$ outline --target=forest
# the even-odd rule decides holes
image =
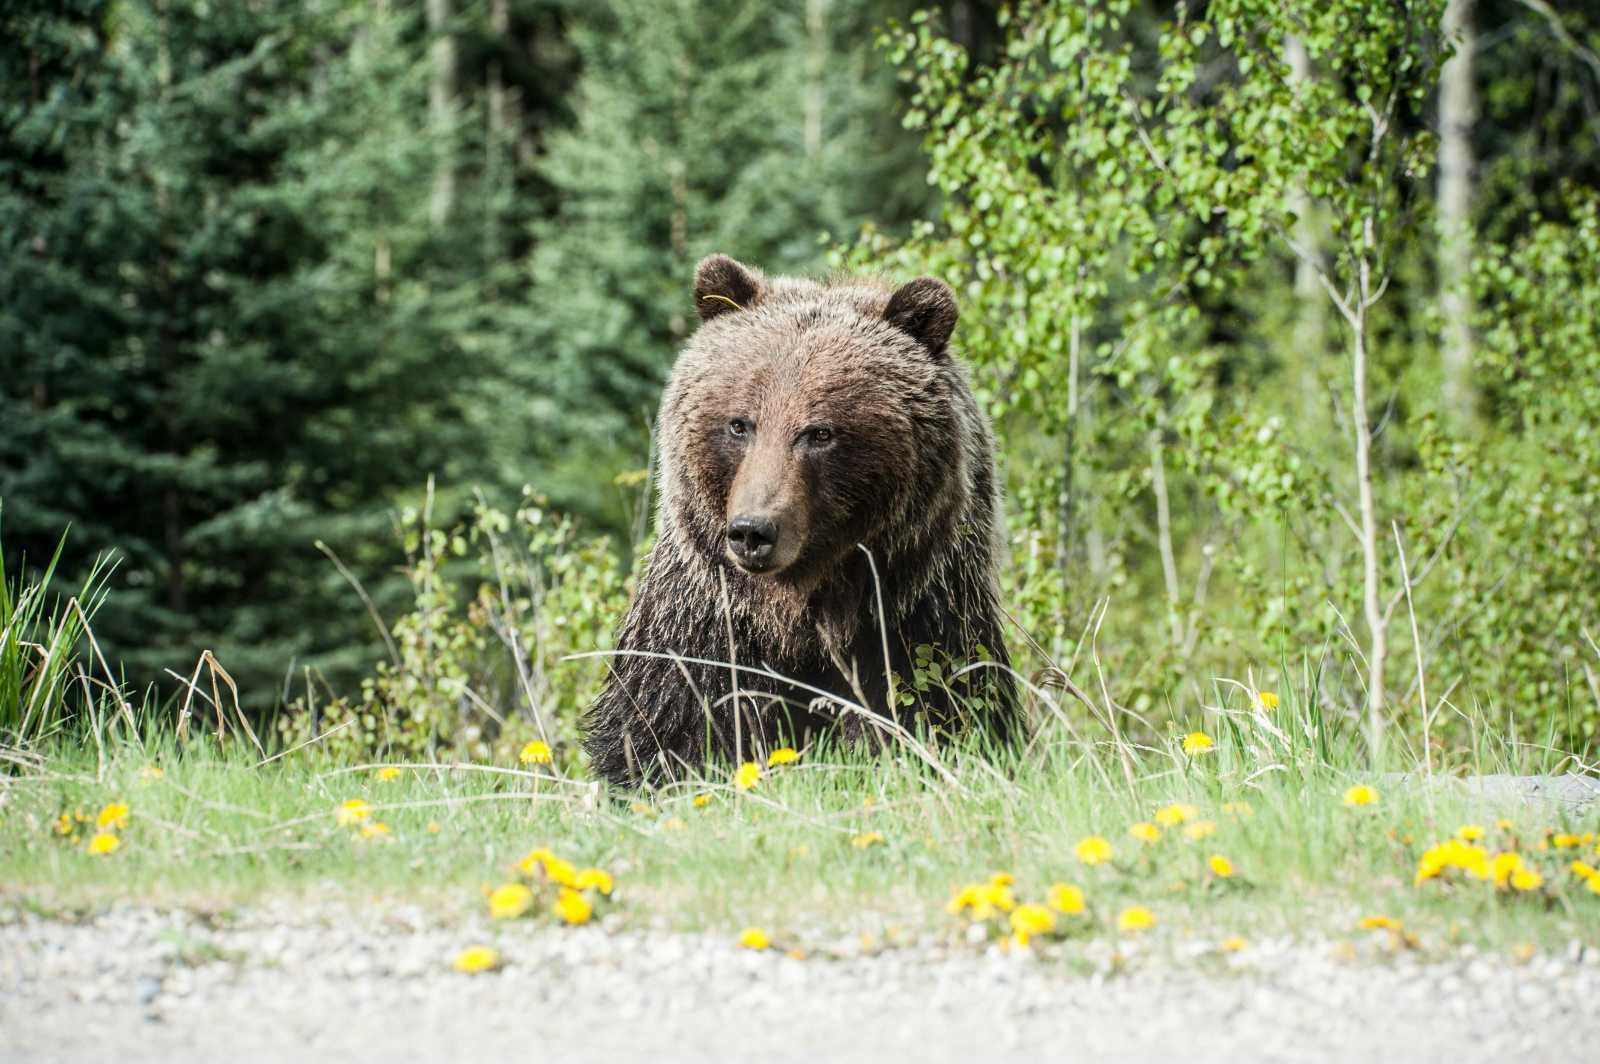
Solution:
[[[777,273],[935,274],[952,284],[963,305],[956,343],[998,432],[1010,555],[1001,567],[1013,654],[1032,679],[1100,692],[1133,732],[1153,742],[1229,691],[1294,686],[1377,752],[1386,734],[1425,758],[1470,750],[1485,723],[1537,749],[1594,755],[1600,718],[1600,8],[1525,0],[1021,4],[688,0],[309,0],[21,0],[0,17],[0,510],[14,704],[0,708],[0,727],[21,738],[47,734],[121,689],[139,712],[170,723],[205,701],[286,744],[341,730],[349,750],[502,755],[541,733],[577,768],[576,719],[601,682],[607,648],[652,532],[652,419],[665,375],[694,320],[687,293],[695,261],[718,250]],[[15,668],[20,646],[54,645],[71,642],[57,670]]]

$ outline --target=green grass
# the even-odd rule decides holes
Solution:
[[[1061,880],[1084,888],[1091,908],[1083,931],[1107,934],[1120,908],[1142,903],[1159,917],[1155,940],[1176,943],[1192,936],[1355,937],[1359,918],[1376,913],[1401,919],[1425,949],[1469,941],[1490,948],[1600,940],[1600,898],[1565,868],[1578,851],[1537,849],[1546,831],[1594,831],[1596,810],[1569,824],[1552,805],[1480,805],[1452,788],[1376,781],[1382,797],[1373,807],[1346,808],[1341,795],[1360,776],[1346,747],[1277,743],[1249,714],[1232,713],[1210,727],[1218,749],[1192,759],[1168,749],[1086,745],[1052,729],[1025,752],[950,751],[941,762],[955,782],[912,755],[808,751],[799,764],[773,770],[749,793],[717,780],[614,801],[585,781],[459,768],[407,768],[388,782],[373,769],[326,763],[312,747],[264,764],[240,743],[220,751],[211,737],[179,749],[170,738],[56,745],[40,767],[1,777],[0,866],[11,898],[55,911],[119,901],[225,908],[269,897],[364,903],[374,898],[420,899],[449,918],[483,906],[481,888],[508,880],[514,862],[535,846],[613,872],[619,886],[613,909],[626,925],[704,928],[730,933],[752,923],[802,945],[839,933],[960,929],[942,908],[956,886],[1003,870],[1015,875],[1018,900],[1042,900],[1048,885]],[[1419,852],[1470,822],[1488,827],[1490,852],[1513,846],[1545,870],[1546,888],[1530,894],[1498,893],[1482,882],[1412,884]],[[113,799],[133,809],[118,852],[98,858],[53,833],[55,817],[79,808],[89,817]],[[1193,804],[1217,831],[1198,843],[1171,829],[1155,846],[1133,841],[1127,828],[1172,801]],[[370,801],[392,834],[375,842],[335,823],[334,807],[357,796]],[[1073,852],[1088,833],[1111,839],[1117,858],[1110,866],[1084,867]],[[1211,853],[1229,857],[1237,875],[1221,883],[1204,870]],[[1301,726],[1286,695],[1278,724],[1287,736]],[[885,843],[858,850],[850,840],[866,831],[882,832]],[[1223,803],[1248,801],[1251,816],[1227,815]],[[1518,768],[1502,751],[1490,769]],[[1515,821],[1512,833],[1496,833],[1501,816]]]

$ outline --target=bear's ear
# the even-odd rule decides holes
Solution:
[[[922,277],[905,284],[893,294],[884,312],[884,320],[918,341],[935,357],[944,357],[947,353],[947,345],[958,318],[958,310],[954,294],[944,282],[931,277]]]
[[[750,309],[761,297],[763,285],[761,274],[722,254],[713,254],[700,262],[696,270],[694,293],[696,309],[702,323],[725,313]]]

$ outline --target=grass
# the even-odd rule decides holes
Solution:
[[[962,921],[943,910],[955,887],[1003,871],[1015,876],[1017,901],[1043,901],[1049,884],[1065,881],[1084,889],[1090,912],[1060,924],[1105,936],[1123,907],[1144,904],[1160,921],[1151,938],[1174,944],[1195,937],[1353,937],[1360,918],[1378,914],[1400,919],[1422,949],[1469,941],[1490,949],[1600,941],[1600,897],[1566,868],[1579,849],[1539,848],[1549,832],[1592,833],[1597,811],[1573,823],[1545,804],[1485,805],[1456,788],[1376,777],[1377,803],[1349,808],[1342,797],[1360,773],[1308,754],[1266,763],[1252,715],[1238,714],[1206,754],[1082,744],[1061,736],[1020,752],[951,751],[944,760],[954,784],[916,757],[814,750],[741,792],[724,777],[616,802],[585,781],[508,768],[421,766],[381,780],[377,767],[329,764],[311,747],[265,764],[242,744],[105,737],[98,749],[60,741],[37,769],[3,777],[0,859],[11,898],[58,912],[118,901],[223,908],[271,897],[363,903],[375,898],[422,899],[448,919],[483,907],[482,889],[508,880],[515,862],[536,845],[614,874],[621,923],[735,933],[748,924],[768,928],[777,941],[814,942],[836,934],[931,930],[960,937]],[[1419,853],[1467,824],[1483,825],[1489,853],[1514,848],[1546,873],[1542,889],[1519,894],[1463,877],[1413,884]],[[86,855],[87,825],[74,843],[54,833],[56,817],[79,809],[89,818],[112,800],[132,807],[118,850],[105,858]],[[1155,844],[1139,843],[1127,831],[1171,803],[1190,804],[1215,833],[1195,842],[1174,826]],[[374,841],[335,821],[334,808],[352,797],[367,800],[390,834]],[[1103,835],[1116,851],[1112,863],[1088,868],[1074,854],[1087,835]],[[1236,874],[1223,881],[1206,870],[1211,854],[1227,856]],[[883,842],[859,848],[851,840],[880,832]],[[1248,802],[1250,814],[1223,812],[1234,802]],[[1581,851],[1595,861],[1592,835]]]
[[[87,621],[100,597],[93,577],[79,599],[45,606],[47,583],[7,585],[0,572],[0,693],[18,712],[0,721],[0,898],[58,914],[119,902],[218,910],[272,898],[361,905],[378,898],[423,900],[446,920],[485,910],[484,892],[514,877],[517,861],[537,846],[615,876],[614,920],[625,926],[716,930],[761,926],[784,944],[810,946],[839,934],[937,933],[964,941],[972,927],[945,908],[957,888],[1009,874],[1016,902],[1044,902],[1053,883],[1082,889],[1088,911],[1056,921],[1068,956],[1080,939],[1112,937],[1120,911],[1146,906],[1158,921],[1146,938],[1168,946],[1241,937],[1351,938],[1365,916],[1401,921],[1405,933],[1386,933],[1389,948],[1441,949],[1465,941],[1496,950],[1600,942],[1600,894],[1567,867],[1577,857],[1600,866],[1594,836],[1600,808],[1576,814],[1550,803],[1488,803],[1433,777],[1462,773],[1550,773],[1577,762],[1484,719],[1465,720],[1470,746],[1424,759],[1395,727],[1385,772],[1372,772],[1355,720],[1325,716],[1319,673],[1306,665],[1295,688],[1267,698],[1252,684],[1219,681],[1187,750],[1181,734],[1150,743],[1151,726],[1068,685],[1074,702],[1028,688],[1040,729],[1024,749],[925,745],[899,734],[881,754],[816,747],[741,790],[730,766],[650,794],[618,795],[548,766],[342,764],[320,741],[267,755],[243,721],[226,721],[219,687],[190,684],[182,705],[215,714],[215,729],[172,727],[148,706],[135,712],[96,654]],[[1417,884],[1420,855],[1467,825],[1484,827],[1484,857],[1514,851],[1544,876],[1532,890],[1505,890],[1457,871]],[[113,853],[89,854],[97,813],[116,802],[130,809]],[[1174,804],[1194,807],[1186,823],[1167,826],[1157,842],[1139,842],[1128,830]],[[1079,859],[1079,844],[1090,835],[1109,841],[1114,858],[1091,867]],[[339,825],[334,810],[355,798],[373,807],[361,823]],[[1343,797],[1358,782],[1377,788],[1377,802],[1352,808]],[[1211,871],[1211,857],[1225,857],[1235,871],[1224,879]],[[992,939],[1006,934],[1002,912],[986,926]],[[1195,822],[1214,825],[1203,839],[1186,837]],[[366,839],[361,827],[381,821],[387,833]]]

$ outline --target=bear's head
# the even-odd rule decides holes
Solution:
[[[962,512],[966,491],[963,410],[971,403],[962,372],[951,360],[948,344],[959,313],[950,287],[933,278],[919,278],[895,290],[859,279],[824,282],[772,277],[716,254],[699,263],[693,295],[701,324],[679,357],[663,403],[663,515],[692,537],[696,554],[727,559],[747,579],[813,588],[847,558],[862,559],[858,543],[883,558],[911,549],[942,515]]]

